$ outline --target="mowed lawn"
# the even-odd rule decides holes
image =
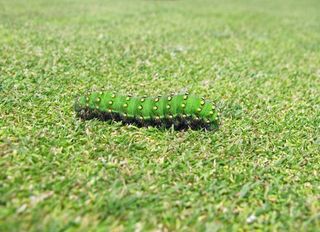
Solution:
[[[0,0],[0,231],[232,231],[264,230],[269,231],[317,231],[320,226],[320,0],[285,0],[281,1],[253,0],[240,1],[202,0],[91,0],[53,0]],[[220,113],[220,127],[216,132],[160,130],[152,127],[144,128],[94,120],[82,121],[75,116],[73,106],[75,97],[89,90],[99,90],[103,87],[121,94],[148,95],[189,92],[215,101]]]

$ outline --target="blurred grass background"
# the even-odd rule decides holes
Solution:
[[[240,1],[192,0],[162,1],[132,0],[111,1],[57,0],[53,1],[31,0],[0,1],[0,231],[168,231],[269,230],[314,231],[319,228],[320,192],[319,180],[320,126],[320,2],[315,0],[298,1],[294,0],[275,1],[253,0]],[[97,121],[81,121],[75,117],[73,109],[74,97],[89,90],[97,90],[103,87],[123,94],[154,95],[185,91],[204,96],[216,101],[221,112],[221,123],[219,131],[212,133],[197,131],[178,132],[170,130],[163,131],[152,128],[139,128]]]

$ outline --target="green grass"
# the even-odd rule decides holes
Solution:
[[[159,1],[145,0],[110,1],[60,0],[51,1],[29,0],[0,0],[0,231],[111,231],[165,231],[270,230],[313,231],[320,228],[320,19],[318,0],[248,1],[212,0]],[[117,123],[110,124],[96,120],[82,121],[76,118],[73,109],[74,98],[88,90],[97,90],[102,87],[124,94],[151,95],[188,91],[194,94],[205,96],[217,102],[221,115],[220,129],[216,132],[159,130],[154,128],[138,128]]]

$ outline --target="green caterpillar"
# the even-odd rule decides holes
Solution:
[[[196,129],[205,129],[209,130],[217,127],[217,113],[214,106],[211,102],[199,97],[190,95],[188,93],[177,95],[172,94],[168,96],[149,97],[145,96],[141,97],[123,96],[108,92],[94,92],[83,96],[81,96],[76,100],[75,107],[76,112],[79,117],[85,119],[98,118],[102,120],[108,120],[121,121],[125,123],[133,123],[139,126],[147,126],[149,125],[168,128],[173,125],[175,129],[183,129],[187,128]]]

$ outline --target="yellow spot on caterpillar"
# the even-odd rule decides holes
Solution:
[[[209,114],[212,115],[215,113],[212,111],[210,111]]]
[[[183,102],[181,105],[182,108],[185,108],[186,106]]]
[[[101,100],[102,99],[98,98],[97,97],[96,102],[100,102]]]
[[[154,117],[157,119],[155,120],[160,120],[160,117],[158,116]]]
[[[112,94],[111,97],[114,98],[117,96],[114,94]]]
[[[140,120],[144,120],[143,116],[140,116],[139,118]]]
[[[172,97],[170,95],[167,99],[169,100],[167,101],[171,101],[172,99]]]
[[[169,115],[169,118],[172,119],[173,119],[173,115]]]
[[[99,106],[97,104],[96,109],[99,109]]]
[[[159,100],[158,96],[157,99],[156,97],[154,101],[156,102],[160,101]]]
[[[210,121],[211,120],[206,120],[206,124],[207,122],[209,125]]]
[[[139,101],[144,102],[145,100],[145,98],[141,98],[141,100]]]
[[[167,105],[166,108],[169,109],[170,109],[170,105]]]
[[[101,95],[103,95],[103,92],[101,91],[98,93]]]
[[[108,103],[110,104],[108,105],[112,105],[113,103],[114,102],[110,100]]]
[[[123,117],[127,118],[125,117],[129,116],[125,113],[123,115]]]
[[[144,109],[143,108],[143,106],[139,105],[138,108],[140,110]]]
[[[86,107],[89,107],[89,104],[86,104]]]
[[[155,106],[154,105],[153,110],[157,110],[158,108],[159,107]]]
[[[183,99],[186,100],[188,99],[188,95],[186,95],[188,94],[184,95]]]
[[[88,101],[89,101],[89,97],[86,97],[85,100]]]
[[[128,107],[128,104],[126,103],[124,104],[123,105],[124,108]]]
[[[197,111],[200,112],[201,110],[201,108],[198,108]]]
[[[112,109],[108,109],[108,112],[111,113],[112,113]]]
[[[206,104],[205,103],[205,101],[203,100],[199,103],[202,105]]]
[[[182,117],[185,118],[188,116],[184,114],[183,113]]]
[[[126,96],[126,101],[129,101],[130,99],[129,95],[127,98]]]
[[[195,120],[200,120],[200,118],[199,117],[195,117]]]

